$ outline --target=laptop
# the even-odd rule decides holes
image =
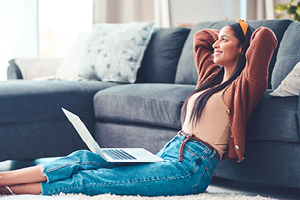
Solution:
[[[82,139],[86,144],[91,151],[97,154],[102,157],[105,161],[115,163],[133,163],[154,162],[161,162],[165,161],[161,158],[142,148],[101,148],[98,144],[94,139],[84,124],[78,116],[63,108],[62,109],[63,111],[66,116],[72,124]]]

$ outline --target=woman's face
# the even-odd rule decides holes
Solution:
[[[235,67],[237,63],[242,49],[242,45],[239,44],[239,40],[238,39],[234,34],[233,30],[230,26],[226,26],[220,30],[218,37],[218,40],[214,43],[212,47],[214,48],[214,62],[225,67]]]

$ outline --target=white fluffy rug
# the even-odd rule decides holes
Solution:
[[[70,194],[64,195],[66,194],[62,194],[57,196],[48,197],[50,196],[27,195],[11,196],[0,196],[1,200],[57,200],[274,200],[273,198],[269,198],[258,196],[247,196],[239,194],[221,193],[204,193],[202,194],[195,195],[179,196],[157,197],[152,197],[130,196],[122,196],[106,194],[94,196],[88,196],[80,194],[74,195]]]

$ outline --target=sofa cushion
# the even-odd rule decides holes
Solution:
[[[252,113],[249,121],[247,125],[247,133],[246,140],[264,140],[284,142],[291,142],[296,143],[300,142],[299,133],[298,104],[298,97],[275,97],[268,95],[272,90],[268,90],[264,95],[262,99]]]
[[[4,81],[0,83],[0,108],[1,112],[0,119],[0,124],[22,123],[33,122],[38,122],[58,120],[67,120],[62,111],[61,110],[61,106],[77,114],[81,117],[87,119],[95,119],[93,113],[93,97],[95,93],[102,89],[116,85],[116,83],[107,82],[91,81],[36,81],[14,80]]]
[[[109,88],[98,92],[94,98],[94,107],[97,120],[102,121],[118,122],[127,123],[125,122],[134,123],[149,124],[171,128],[180,129],[181,125],[179,119],[182,105],[186,97],[195,89],[195,85],[185,85],[163,84],[134,84],[132,85],[125,85]]]
[[[156,29],[152,35],[151,39],[148,45],[143,58],[142,63],[137,75],[137,83],[174,83],[177,66],[180,55],[182,51],[183,46],[190,31],[191,30],[186,28],[180,27],[174,27],[172,28],[164,28]]]
[[[283,97],[290,96],[299,96],[300,86],[300,62],[298,62],[292,70],[284,79],[281,83],[270,95],[275,96],[279,96]]]
[[[198,79],[196,68],[193,55],[193,42],[194,34],[198,31],[206,28],[213,29],[217,29],[219,30],[228,24],[229,24],[235,21],[220,21],[218,22],[201,22],[196,25],[191,31],[185,44],[183,48],[183,51],[180,58],[176,75],[175,83],[184,84],[196,84]],[[250,20],[246,22],[248,22],[251,27],[255,28],[259,28],[257,27],[263,26],[267,27],[273,30],[276,36],[279,44],[280,43],[284,33],[287,28],[292,21],[290,20]],[[269,81],[268,88],[271,88],[271,78],[272,72],[274,67],[279,46],[274,50],[274,51],[269,67]]]
[[[300,29],[300,23],[298,22],[292,22],[285,32],[278,52],[277,59],[272,76],[272,89],[276,89],[284,79],[291,71],[295,65],[296,63],[300,61],[300,39],[299,35]]]
[[[92,32],[86,42],[85,47],[82,53],[79,66],[79,80],[93,80],[112,81],[126,83],[134,83],[136,80],[136,75],[139,68],[146,48],[149,42],[154,29],[155,22],[130,22],[132,23],[118,24],[109,24],[105,23],[101,24],[94,24]]]
[[[172,138],[175,136],[179,129],[173,129],[151,125],[145,125],[129,123],[124,123],[102,122],[97,122],[95,126],[96,131],[95,138],[101,147],[106,148],[144,148],[150,151],[155,154]]]

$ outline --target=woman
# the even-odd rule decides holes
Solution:
[[[88,151],[77,151],[67,156],[41,166],[37,166],[18,170],[0,173],[0,193],[9,194],[40,194],[49,195],[62,193],[83,193],[89,195],[108,193],[123,195],[145,195],[149,196],[168,195],[179,195],[194,194],[204,192],[210,183],[214,170],[221,159],[238,158],[242,162],[245,146],[245,126],[252,111],[262,97],[267,87],[267,74],[269,61],[277,44],[276,36],[270,29],[261,27],[253,32],[246,22],[239,20],[238,22],[224,27],[221,31],[205,29],[196,33],[194,39],[194,55],[199,77],[196,90],[185,101],[182,111],[182,129],[158,154],[165,162],[152,163],[133,165],[115,165],[105,162],[101,157]]]

